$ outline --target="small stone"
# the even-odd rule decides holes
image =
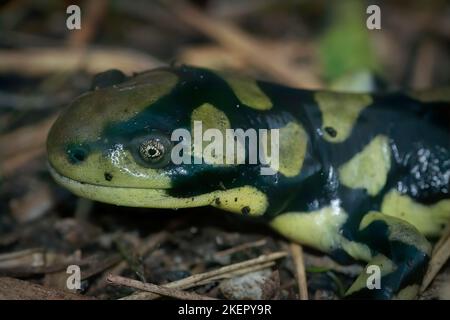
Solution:
[[[220,283],[219,288],[224,297],[228,299],[238,300],[245,299],[251,300],[272,299],[278,295],[280,283],[279,282],[279,277],[277,272],[272,272],[271,269],[265,269],[263,270],[257,271],[233,278],[224,280]]]

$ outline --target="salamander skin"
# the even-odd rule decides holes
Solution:
[[[120,77],[77,98],[55,123],[48,137],[48,156],[51,172],[56,181],[79,196],[117,205],[158,208],[185,208],[211,205],[227,211],[264,220],[285,237],[327,253],[341,260],[354,259],[378,266],[381,273],[381,289],[369,289],[365,283],[371,273],[363,272],[346,292],[350,298],[413,298],[417,293],[429,260],[431,248],[427,238],[437,238],[450,218],[449,180],[450,176],[450,89],[446,88],[424,92],[395,93],[383,95],[336,93],[327,91],[311,91],[296,89],[199,68],[182,66],[148,71],[131,78]],[[279,129],[279,167],[274,175],[260,175],[261,164],[219,164],[213,162],[197,164],[176,164],[166,159],[173,145],[167,144],[174,130],[180,128],[192,131],[194,121],[202,121],[203,128],[230,129]],[[158,140],[157,155],[145,153]]]

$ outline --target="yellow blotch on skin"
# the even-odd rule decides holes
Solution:
[[[392,190],[387,194],[386,194],[382,202],[381,211],[385,214],[405,220],[416,227],[420,232],[426,236],[439,236],[445,226],[449,222],[450,216],[450,200],[448,199],[443,200],[431,205],[426,205],[415,202],[412,198],[406,195],[403,195],[396,190]]]
[[[387,136],[379,135],[372,140],[363,150],[354,156],[351,160],[344,164],[339,169],[339,177],[342,184],[352,189],[361,188],[366,189],[369,195],[374,196],[382,189],[386,182],[388,173],[391,166],[391,153]]]
[[[355,123],[361,111],[372,103],[372,97],[367,94],[335,93],[335,92],[320,91],[315,94],[315,99],[322,114],[322,119],[323,123],[322,130],[324,139],[330,142],[341,142],[348,138]],[[332,128],[336,135],[332,136],[325,128]]]
[[[235,94],[242,104],[244,104],[251,108],[259,110],[270,110],[273,106],[272,102],[269,98],[259,87],[256,81],[254,80],[243,77],[237,77],[233,75],[225,74],[219,74],[227,83],[231,87]]]
[[[347,219],[347,215],[340,207],[326,207],[317,211],[311,212],[290,212],[279,215],[271,222],[271,226],[286,237],[302,244],[308,245],[325,252],[329,252],[339,246],[339,229]]]
[[[224,140],[222,144],[225,146],[226,129],[230,129],[231,125],[229,120],[227,116],[224,112],[209,103],[205,103],[192,111],[191,117],[191,136],[194,137],[196,133],[194,133],[194,121],[200,121],[202,125],[202,138],[205,131],[209,129],[215,129],[219,130]],[[223,159],[218,159],[214,158],[208,159],[209,163],[226,163],[225,154],[226,156],[225,150],[222,151]],[[206,141],[202,141],[202,150],[204,150],[207,145],[212,142]],[[202,153],[194,155],[198,157],[203,157],[208,155]]]
[[[225,130],[230,128],[230,123],[228,118],[224,112],[209,103],[205,103],[193,110],[191,117],[191,127],[193,127],[195,121],[202,121],[202,126],[204,131],[211,128],[215,129],[219,129],[225,137]]]
[[[245,212],[251,216],[259,216],[264,214],[268,206],[267,196],[262,192],[255,188],[250,186],[244,186],[232,189],[214,192],[215,197],[216,197],[212,205],[216,207],[230,212],[242,214]]]
[[[308,136],[302,126],[296,122],[290,122],[284,127],[279,129],[279,141],[278,145],[279,159],[278,168],[274,167],[272,162],[272,169],[277,170],[285,176],[288,177],[293,177],[299,174],[301,170],[304,161],[307,148]],[[263,144],[264,149],[264,153],[266,157],[269,155],[273,156],[273,153],[270,147],[271,135],[269,130],[267,137],[267,144]]]
[[[287,212],[276,217],[270,222],[271,226],[281,234],[290,239],[299,243],[327,252],[340,248],[344,249],[346,252],[354,258],[360,260],[368,261],[371,257],[370,251],[368,247],[362,244],[350,241],[341,236],[340,229],[347,219],[347,214],[341,207],[332,205],[313,212]]]
[[[307,147],[308,137],[304,129],[297,123],[292,122],[280,129],[279,156],[279,171],[287,177],[292,177],[297,175],[300,173],[304,160]]]

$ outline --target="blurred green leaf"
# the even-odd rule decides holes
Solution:
[[[378,67],[375,55],[372,49],[369,37],[369,31],[366,26],[366,8],[363,1],[357,0],[347,0],[343,1],[332,1],[332,22],[328,29],[322,37],[320,41],[319,49],[324,69],[324,75],[327,80],[332,82],[341,77],[352,73],[356,73],[365,70],[377,71]]]
[[[306,268],[306,272],[313,273],[324,273],[330,271],[330,268],[321,267],[317,266],[310,266]]]

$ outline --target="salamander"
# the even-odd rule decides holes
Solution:
[[[450,218],[449,180],[450,176],[450,88],[377,94],[345,93],[322,90],[305,90],[252,79],[233,74],[189,66],[156,68],[128,78],[117,70],[103,74],[94,88],[74,100],[55,122],[48,136],[47,147],[50,172],[57,182],[77,195],[102,202],[124,206],[172,209],[209,206],[263,221],[286,238],[329,254],[340,261],[361,261],[367,263],[367,267],[347,290],[346,297],[384,299],[416,297],[430,258],[431,246],[429,240],[439,236]],[[174,163],[171,151],[183,141],[173,141],[173,132],[178,129],[193,132],[195,123],[201,123],[204,129],[215,129],[224,134],[231,129],[277,130],[279,162],[271,174],[261,174],[262,162],[221,162],[223,154],[206,156],[192,151],[194,142],[184,140],[188,157],[201,161]],[[379,289],[367,285],[370,275],[368,266],[378,266],[381,276]],[[251,149],[251,143],[244,144],[244,151]]]

